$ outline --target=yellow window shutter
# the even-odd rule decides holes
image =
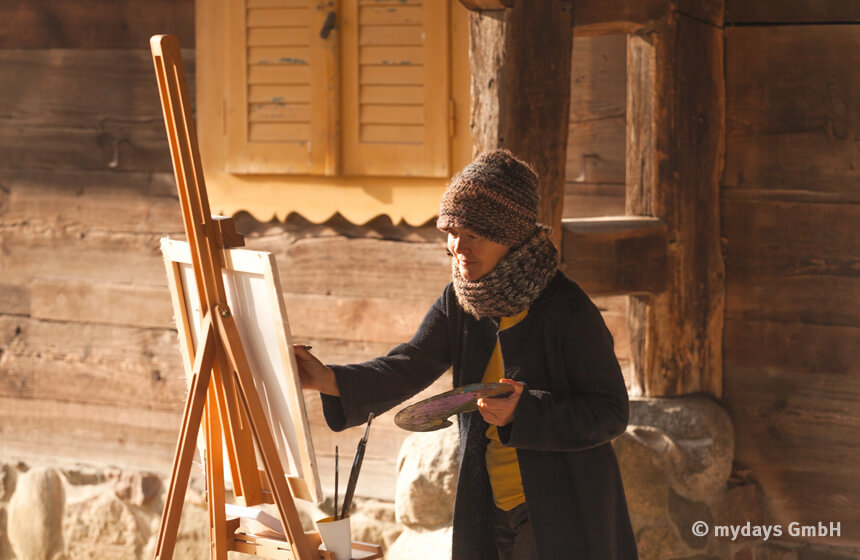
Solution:
[[[336,9],[332,0],[230,0],[228,27],[228,81],[225,93],[225,110],[227,141],[227,170],[234,174],[273,173],[289,173],[334,175],[338,173],[338,144],[336,134],[338,106],[337,33],[333,32],[325,39],[319,35],[328,12]]]
[[[343,174],[348,175],[400,175],[434,177],[447,177],[449,172],[449,132],[448,119],[450,92],[448,22],[449,1],[442,0],[342,0],[342,74]]]

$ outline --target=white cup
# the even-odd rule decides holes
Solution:
[[[326,550],[334,553],[337,560],[351,560],[351,534],[349,516],[335,521],[331,516],[315,521]]]

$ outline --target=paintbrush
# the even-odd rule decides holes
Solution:
[[[334,521],[338,520],[338,490],[339,468],[338,463],[339,459],[338,454],[338,446],[336,446],[335,457],[335,473],[334,496]]]
[[[374,415],[370,413],[367,421],[367,425],[365,433],[361,440],[359,441],[351,470],[340,516],[341,519],[348,515],[360,470],[363,459],[371,423]]]

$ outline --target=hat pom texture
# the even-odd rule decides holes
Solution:
[[[534,169],[528,164],[517,158],[508,150],[500,149],[481,153],[472,162],[452,178],[441,200],[437,227],[443,230],[450,227],[466,229],[489,240],[509,246],[519,246],[531,237],[537,225],[538,192],[539,178]]]

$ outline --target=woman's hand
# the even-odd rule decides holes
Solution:
[[[492,425],[500,426],[504,426],[508,424],[513,420],[514,412],[525,386],[521,383],[510,379],[502,378],[500,382],[512,385],[514,390],[513,393],[503,398],[481,398],[477,400],[478,410],[486,422]]]
[[[339,391],[333,370],[323,364],[302,345],[293,345],[299,372],[300,381],[304,389],[313,389],[325,394],[335,396],[339,396]]]

